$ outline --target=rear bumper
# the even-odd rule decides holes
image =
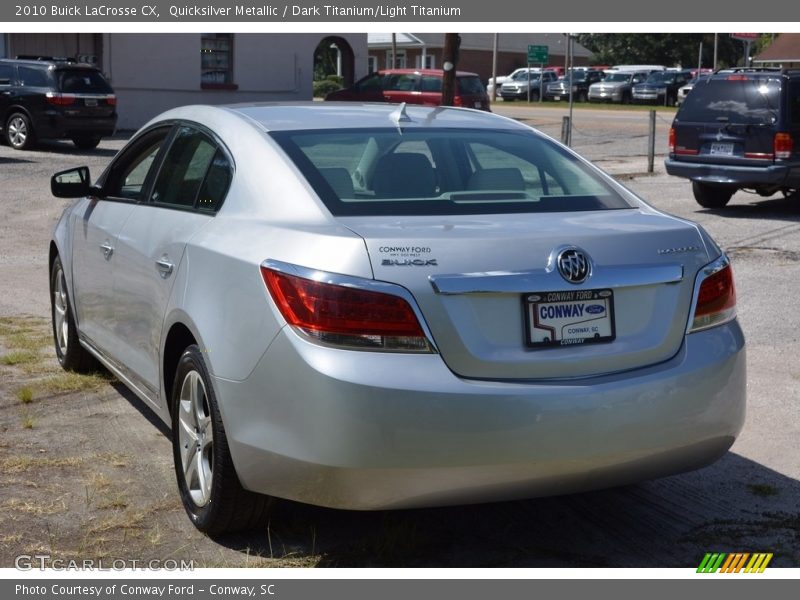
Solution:
[[[107,137],[114,134],[116,127],[117,117],[116,113],[108,117],[97,117],[69,116],[55,112],[43,114],[41,119],[35,120],[34,125],[37,136],[41,138],[68,138],[80,136]]]
[[[741,187],[774,186],[780,187],[790,185],[796,185],[800,178],[800,165],[777,164],[761,167],[737,166],[731,165],[694,163],[667,158],[664,163],[668,174],[700,182]]]
[[[743,333],[735,322],[687,336],[679,354],[662,364],[614,375],[562,382],[500,382],[465,380],[454,375],[437,355],[409,355],[343,351],[312,345],[286,329],[277,337],[251,375],[245,381],[215,380],[234,465],[246,489],[324,506],[353,509],[380,509],[443,505],[551,495],[623,484],[695,469],[719,458],[730,447],[742,426],[745,413],[745,354]]]

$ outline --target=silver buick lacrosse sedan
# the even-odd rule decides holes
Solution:
[[[86,166],[58,173],[50,181],[54,196],[78,198],[57,223],[49,250],[54,346],[63,368],[81,371],[103,364],[171,426],[177,484],[188,515],[199,529],[215,534],[264,524],[277,498],[348,509],[388,509],[534,497],[619,485],[696,469],[723,456],[741,429],[745,410],[745,353],[730,261],[700,226],[659,212],[566,147],[518,122],[477,110],[398,105],[309,103],[288,105],[191,106],[168,111],[141,128],[93,184]]]

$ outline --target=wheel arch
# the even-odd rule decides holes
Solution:
[[[171,394],[179,360],[185,349],[191,345],[198,345],[198,338],[192,330],[181,320],[176,320],[170,327],[165,337],[161,356],[162,380],[165,402],[168,413],[172,414]]]

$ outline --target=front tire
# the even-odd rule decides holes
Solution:
[[[94,357],[80,344],[70,302],[63,268],[60,257],[56,256],[51,269],[50,285],[51,297],[51,314],[56,355],[61,366],[65,370],[85,373],[98,370],[100,366]]]
[[[33,128],[29,118],[24,113],[18,112],[12,114],[5,123],[5,135],[7,143],[13,148],[17,150],[27,150],[31,148],[35,145],[35,138]]]
[[[694,196],[698,204],[706,208],[721,208],[727,205],[736,190],[732,188],[726,187],[714,186],[693,181],[692,186]]]
[[[265,525],[274,502],[273,498],[247,491],[241,486],[232,461],[222,420],[214,390],[202,354],[195,344],[185,350],[178,363],[172,393],[172,439],[175,469],[181,500],[192,523],[201,531],[213,535],[237,532]]]

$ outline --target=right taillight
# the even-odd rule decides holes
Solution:
[[[689,332],[699,331],[731,321],[736,317],[736,295],[732,269],[729,259],[724,255],[703,269],[697,280],[698,292]]]
[[[351,349],[405,352],[432,352],[432,347],[414,311],[408,301],[400,296],[354,286],[351,282],[343,283],[298,276],[276,268],[268,263],[261,266],[261,274],[268,290],[283,318],[300,333],[313,340],[328,345]]]
[[[668,148],[670,154],[674,154],[676,146],[676,135],[674,127],[670,127],[668,135]]]
[[[776,159],[790,159],[793,151],[793,139],[790,133],[780,132],[774,135],[774,155]]]

